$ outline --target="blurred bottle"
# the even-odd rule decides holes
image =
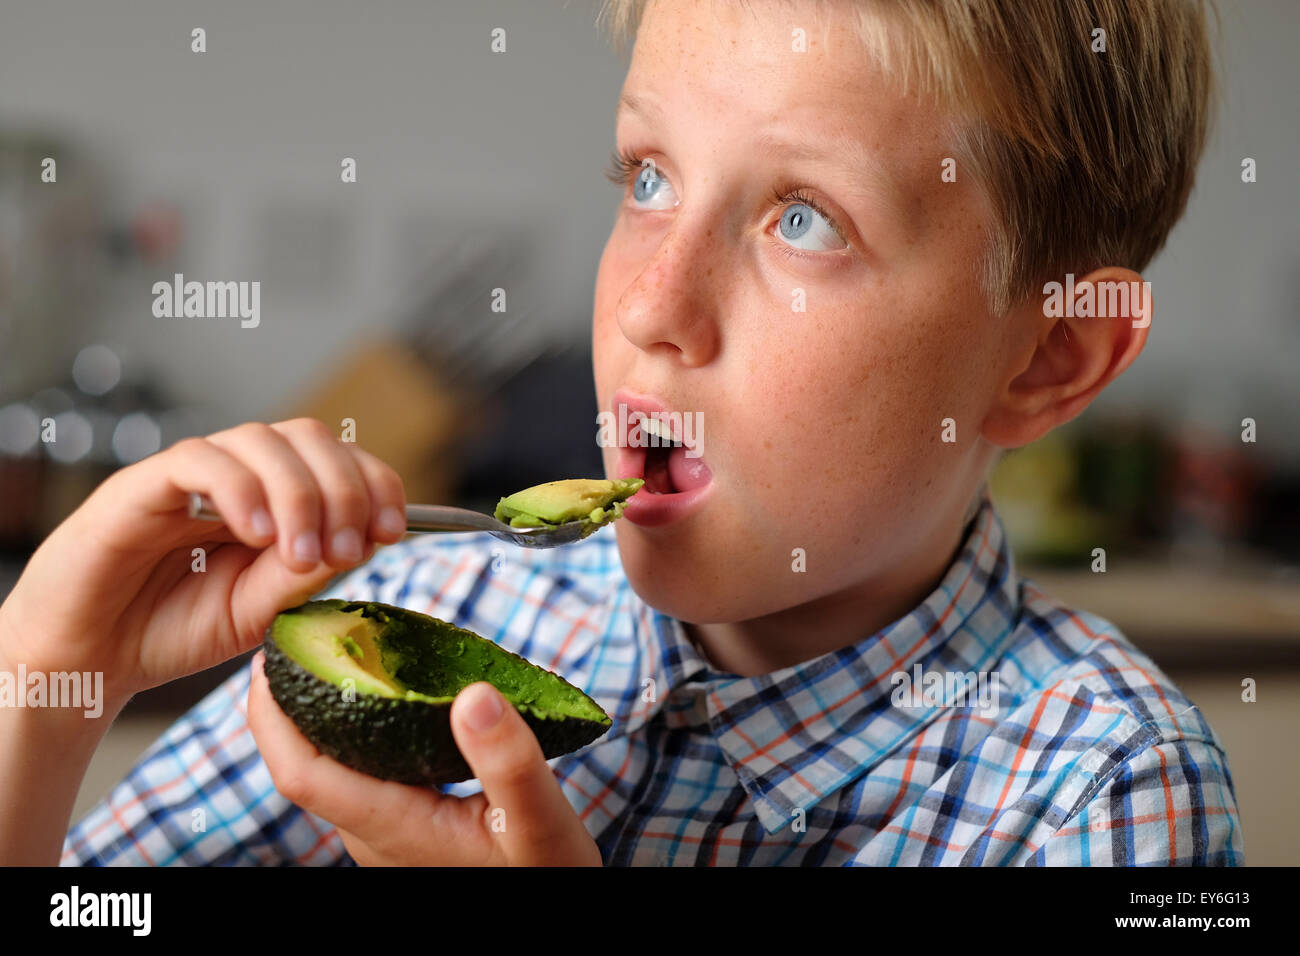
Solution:
[[[1239,393],[1229,382],[1206,383],[1187,392],[1183,416],[1174,433],[1170,487],[1170,549],[1176,560],[1220,568],[1241,545],[1253,517],[1254,492],[1263,474],[1256,455],[1245,452],[1258,446],[1244,444],[1240,431]]]
[[[87,340],[96,315],[96,296],[102,291],[105,251],[101,195],[105,192],[84,151],[57,135],[0,130],[0,402],[32,393],[66,376],[69,344]]]

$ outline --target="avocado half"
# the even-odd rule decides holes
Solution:
[[[458,750],[450,728],[450,706],[461,689],[479,680],[491,683],[512,703],[536,736],[546,760],[577,750],[609,731],[611,719],[590,697],[557,675],[475,633],[421,613],[384,603],[315,600],[277,614],[266,633],[264,672],[275,701],[319,751],[358,771],[383,779],[411,784],[438,785],[471,779],[475,775]]]

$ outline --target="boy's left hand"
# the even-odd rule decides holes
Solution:
[[[465,798],[449,796],[433,789],[380,780],[345,766],[318,752],[276,704],[262,670],[263,653],[253,659],[246,719],[278,791],[296,805],[335,824],[352,859],[361,865],[546,865],[550,866],[603,865],[599,849],[566,799],[532,732],[515,709],[490,684],[478,683],[463,689],[452,705],[451,726],[457,744],[484,790]],[[485,731],[474,731],[466,719],[477,704],[489,704],[494,696],[503,705],[497,722]]]

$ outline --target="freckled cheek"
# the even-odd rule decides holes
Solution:
[[[828,501],[841,493],[847,475],[864,484],[885,484],[927,469],[929,435],[940,427],[933,410],[951,403],[942,397],[950,383],[934,381],[937,345],[918,336],[915,329],[882,328],[870,335],[841,335],[829,323],[810,320],[805,341],[793,347],[788,342],[772,356],[755,360],[748,393],[749,408],[745,458],[763,463],[756,471],[762,482],[754,492],[764,497],[786,494],[791,487],[801,487],[809,497]]]
[[[738,443],[735,460],[742,465],[749,479],[748,493],[767,501],[788,499],[794,489],[814,490],[835,481],[844,464],[835,419],[838,412],[831,400],[835,391],[829,389],[826,370],[803,358],[795,364],[792,352],[785,352],[783,361],[755,361],[742,392],[744,399],[738,410],[740,421],[729,430],[732,441]]]

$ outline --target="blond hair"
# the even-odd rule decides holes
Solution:
[[[952,115],[957,168],[968,170],[992,209],[995,226],[977,269],[991,310],[998,315],[1038,292],[1044,280],[1112,265],[1141,270],[1153,259],[1186,206],[1211,121],[1211,55],[1203,0],[854,0],[854,26],[870,53],[906,93],[913,88]],[[647,0],[604,0],[598,18],[621,53],[636,30]],[[1095,51],[1099,30],[1104,30],[1105,52]]]

